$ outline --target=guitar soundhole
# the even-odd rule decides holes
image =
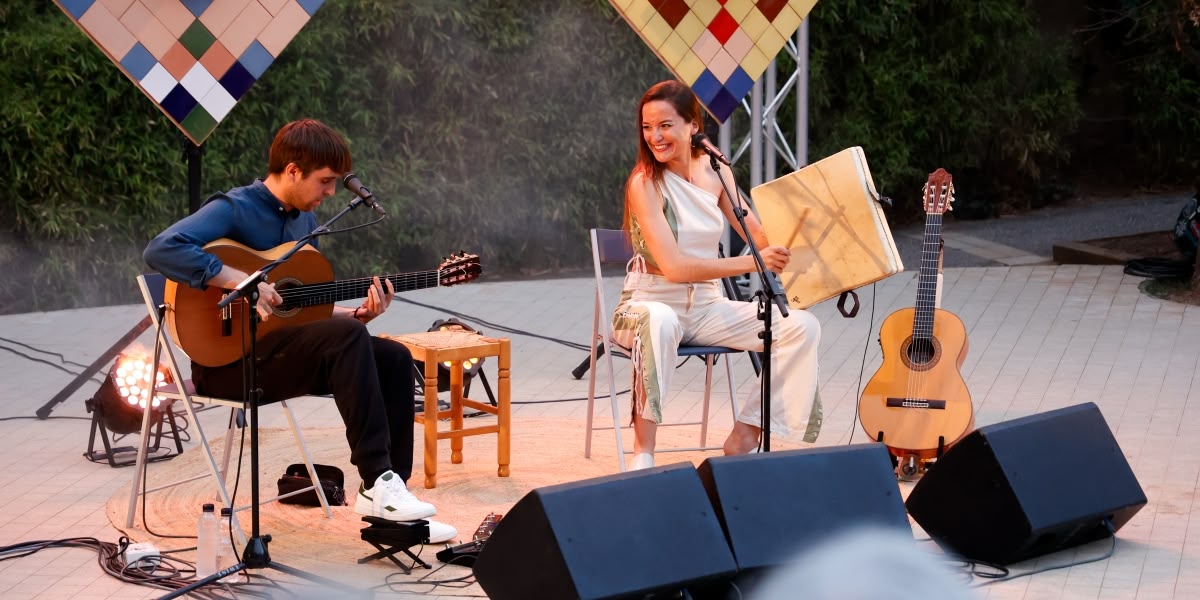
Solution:
[[[299,280],[292,277],[276,280],[275,289],[285,296],[284,303],[273,308],[273,315],[285,318],[293,316],[301,311],[303,307],[299,304],[294,303],[290,303],[283,292],[291,288],[294,288],[304,284]]]
[[[909,337],[905,342],[903,349],[903,361],[908,368],[913,371],[922,371],[930,369],[938,362],[941,352],[940,344],[936,338],[916,339]]]

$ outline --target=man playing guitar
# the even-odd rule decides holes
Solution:
[[[412,472],[414,391],[412,356],[402,344],[370,335],[364,324],[387,309],[395,294],[391,280],[375,277],[363,303],[354,309],[334,306],[331,318],[276,328],[258,336],[256,360],[242,359],[223,365],[192,364],[192,376],[198,392],[219,397],[244,398],[243,369],[256,367],[264,404],[302,395],[332,394],[344,422],[352,461],[362,478],[354,507],[359,514],[401,521],[424,519],[437,513],[433,505],[414,498],[405,485]],[[267,177],[213,197],[195,213],[175,223],[152,240],[143,253],[147,264],[178,284],[202,290],[210,286],[232,289],[248,277],[247,273],[224,262],[204,246],[223,237],[260,252],[298,239],[318,227],[312,211],[335,192],[337,183],[352,167],[351,153],[342,135],[316,120],[298,120],[281,127],[270,148]],[[274,283],[259,282],[256,312],[265,322],[283,301]],[[458,535],[453,527],[430,520],[430,542],[448,541]]]

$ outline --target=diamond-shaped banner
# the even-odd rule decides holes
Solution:
[[[58,5],[137,86],[197,145],[201,145],[312,16],[325,0],[55,0]]]
[[[724,123],[796,30],[815,4],[817,0],[609,0],[626,21],[679,79],[690,86],[701,102],[718,122]]]

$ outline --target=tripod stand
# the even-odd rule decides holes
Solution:
[[[758,305],[758,318],[763,321],[763,330],[759,335],[763,342],[762,364],[760,393],[762,408],[762,452],[770,452],[771,404],[770,394],[772,370],[771,366],[772,332],[772,304],[778,306],[782,317],[787,318],[789,313],[786,297],[778,282],[766,268],[758,248],[746,224],[745,217],[746,213],[745,204],[740,192],[735,196],[721,175],[721,159],[706,147],[700,146],[709,154],[710,164],[730,201],[733,205],[733,211],[745,236],[747,245],[754,259],[757,272],[761,280],[761,289],[753,293]],[[693,146],[697,146],[697,140],[693,137]]]
[[[246,398],[249,405],[252,530],[239,563],[222,570],[162,597],[166,599],[182,596],[227,576],[248,569],[260,569],[269,568],[322,585],[348,595],[371,595],[371,593],[349,587],[332,580],[272,561],[269,555],[268,545],[271,540],[271,535],[261,535],[260,526],[259,483],[259,439],[258,412],[262,391],[257,385],[256,375],[257,337],[259,317],[255,308],[259,297],[258,284],[265,281],[269,273],[318,236],[330,233],[329,225],[364,202],[363,198],[356,194],[355,198],[343,209],[325,224],[301,238],[283,255],[253,273],[222,298],[216,308],[225,309],[236,300],[243,299],[243,309],[249,313],[244,321],[248,323],[249,351],[243,359],[249,362],[247,377]]]

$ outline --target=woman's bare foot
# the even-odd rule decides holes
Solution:
[[[758,447],[761,429],[758,427],[740,422],[735,422],[733,429],[724,443],[723,450],[725,455],[738,455],[748,453]]]

